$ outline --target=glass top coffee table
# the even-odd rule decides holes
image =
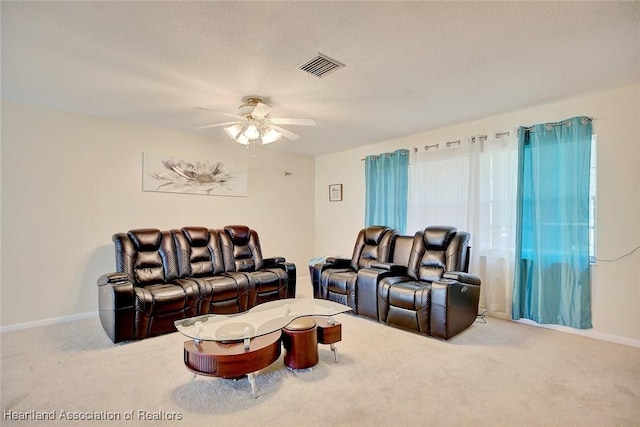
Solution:
[[[350,311],[351,307],[327,300],[304,298],[294,298],[267,302],[254,307],[245,312],[230,315],[210,314],[174,321],[177,330],[191,339],[184,342],[184,362],[187,368],[195,374],[227,378],[238,378],[248,375],[254,397],[256,397],[255,388],[255,372],[266,367],[277,360],[281,353],[281,330],[297,318],[308,316],[327,316],[330,324],[334,323],[332,316]]]

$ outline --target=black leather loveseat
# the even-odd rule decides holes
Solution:
[[[174,320],[210,313],[239,313],[265,301],[295,297],[296,283],[296,269],[294,264],[286,262],[284,258],[263,258],[258,235],[255,231],[241,225],[230,225],[219,231],[202,227],[187,227],[166,231],[155,229],[139,229],[113,235],[116,259],[116,272],[102,275],[98,280],[99,296],[99,313],[102,325],[110,339],[114,342],[133,340],[175,331]]]
[[[448,339],[463,331],[473,323],[477,316],[481,282],[479,278],[468,273],[470,249],[469,245],[470,235],[448,226],[431,226],[410,236],[400,236],[395,230],[381,226],[372,226],[359,231],[351,259],[341,258],[330,258],[311,267],[314,297],[332,300],[351,306],[354,314],[374,319],[387,324],[444,339]]]

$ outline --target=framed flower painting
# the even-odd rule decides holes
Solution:
[[[143,153],[143,172],[142,187],[143,191],[179,193],[220,196],[246,197],[248,185],[248,169],[246,165],[236,165],[210,160],[190,160],[152,153]]]

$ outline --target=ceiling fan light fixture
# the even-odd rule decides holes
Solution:
[[[257,126],[253,123],[250,123],[247,127],[243,133],[244,136],[250,140],[255,140],[259,138],[260,137],[260,133]]]
[[[231,138],[236,139],[240,133],[242,129],[241,128],[238,124],[234,124],[234,125],[227,127],[224,128],[225,131]]]
[[[244,134],[240,134],[236,139],[236,142],[243,145],[249,145],[250,141]]]
[[[311,119],[271,117],[272,106],[263,103],[261,98],[253,97],[248,97],[245,101],[238,109],[238,115],[233,115],[226,113],[219,113],[236,117],[236,122],[228,122],[197,127],[197,129],[211,128],[220,126],[224,128],[225,133],[237,143],[243,145],[254,145],[258,143],[264,145],[273,143],[284,137],[290,140],[297,140],[300,136],[279,125],[316,126],[315,120]],[[206,108],[193,107],[209,111],[213,111]]]
[[[278,140],[281,138],[282,134],[274,129],[271,128],[270,127],[262,137],[262,144],[264,145],[269,144]]]

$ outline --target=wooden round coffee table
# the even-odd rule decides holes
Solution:
[[[268,334],[250,339],[250,347],[246,351],[243,341],[232,342],[204,341],[189,340],[184,342],[184,363],[188,370],[198,375],[235,379],[248,375],[251,386],[253,397],[256,398],[254,373],[274,363],[281,356],[281,331],[279,330]]]
[[[188,370],[198,375],[212,376],[226,378],[238,378],[248,375],[255,399],[255,373],[276,361],[281,356],[282,329],[297,319],[305,317],[325,316],[329,319],[316,322],[319,329],[317,342],[331,344],[337,363],[337,352],[333,344],[341,339],[339,324],[331,316],[350,311],[351,307],[331,301],[311,298],[289,298],[262,303],[242,313],[222,314],[211,313],[189,318],[176,320],[174,324],[177,330],[191,339],[184,342],[184,363]],[[317,344],[313,351],[317,353]]]

